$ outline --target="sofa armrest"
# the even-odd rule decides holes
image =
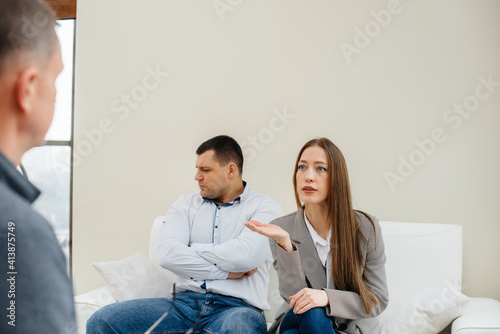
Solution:
[[[109,304],[116,302],[110,291],[107,287],[102,287],[74,297],[75,308],[77,323],[78,330],[78,334],[86,334],[86,323],[92,314],[102,307]]]
[[[462,315],[455,320],[452,325],[452,334],[500,334],[500,303],[499,301],[487,298],[471,298],[471,299],[466,306]]]

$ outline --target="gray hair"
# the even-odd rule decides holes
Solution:
[[[8,60],[12,57],[18,57],[22,54],[26,53],[30,53],[38,59],[44,60],[49,58],[56,51],[58,43],[57,35],[54,28],[58,25],[56,20],[56,16],[52,9],[42,0],[0,0],[0,75],[4,72]]]

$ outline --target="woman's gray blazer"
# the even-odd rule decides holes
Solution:
[[[384,310],[388,302],[388,293],[385,270],[385,258],[384,245],[381,230],[377,219],[371,216],[376,228],[376,237],[371,223],[367,217],[361,213],[355,212],[362,233],[369,243],[369,248],[362,240],[360,243],[361,251],[366,261],[366,269],[360,268],[365,282],[380,304],[372,306],[371,313],[367,315],[360,297],[358,293],[333,289],[326,289],[327,281],[325,270],[321,263],[312,239],[305,223],[303,209],[270,222],[281,227],[288,232],[295,249],[293,252],[286,252],[271,238],[270,244],[274,260],[273,264],[278,273],[280,294],[284,300],[276,315],[275,320],[268,333],[279,333],[279,325],[284,316],[289,309],[289,297],[306,287],[326,290],[330,304],[326,306],[326,311],[329,316],[334,317],[336,331],[352,334],[378,334],[378,321],[376,317]]]

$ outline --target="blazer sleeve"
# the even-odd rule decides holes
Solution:
[[[385,249],[380,226],[377,218],[371,217],[375,226],[375,230],[367,217],[360,213],[357,214],[360,223],[360,227],[363,234],[368,242],[368,246],[361,240],[361,249],[366,260],[366,267],[362,274],[365,283],[378,302],[378,304],[373,305],[370,314],[366,313],[359,294],[355,292],[332,289],[324,289],[328,295],[329,303],[327,310],[327,315],[349,319],[359,319],[378,316],[386,307],[389,299],[388,292],[385,269],[386,256],[385,255]]]
[[[280,294],[289,304],[290,300],[290,297],[307,286],[304,272],[302,268],[298,250],[294,244],[292,244],[294,248],[294,252],[287,252],[272,239],[270,239],[270,245],[273,256],[273,265],[278,274],[279,288]]]

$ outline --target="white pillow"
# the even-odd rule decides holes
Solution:
[[[380,328],[380,334],[435,334],[440,332],[456,318],[462,314],[465,304],[471,299],[464,295],[450,283],[434,284],[412,295],[399,297],[395,300],[390,300],[386,310],[379,316]]]
[[[168,271],[153,263],[141,253],[136,254],[118,261],[93,263],[93,266],[100,272],[113,296],[118,301],[122,301],[143,298],[170,298],[171,294],[170,290],[175,276],[171,272],[169,276],[164,274]]]

